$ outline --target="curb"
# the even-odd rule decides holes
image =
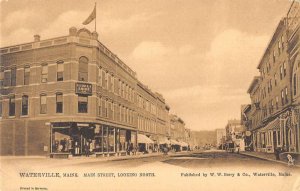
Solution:
[[[278,163],[283,164],[287,166],[288,166],[287,163],[282,161],[276,160],[271,159],[259,156],[246,153],[244,153],[240,152],[239,154],[252,157],[255,158],[256,158],[269,161]],[[300,165],[295,165],[293,166],[291,167],[295,167],[300,168]]]

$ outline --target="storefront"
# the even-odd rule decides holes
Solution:
[[[75,123],[72,122],[68,123],[53,123],[51,130],[51,154],[57,154],[66,153],[75,156],[84,155],[82,154],[88,155],[92,154],[101,155],[126,155],[126,152],[131,148],[136,147],[136,131],[121,128],[107,125],[99,124],[79,123]]]

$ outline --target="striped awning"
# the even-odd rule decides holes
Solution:
[[[269,123],[259,131],[263,131],[262,132],[270,130],[275,131],[280,129],[280,120],[281,119],[277,118],[275,119]]]

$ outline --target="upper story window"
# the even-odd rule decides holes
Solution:
[[[22,98],[22,105],[21,112],[23,116],[24,116],[28,115],[28,111],[29,105],[28,96],[27,95],[23,95]]]
[[[283,77],[283,68],[284,67],[280,66],[280,77],[281,81]]]
[[[47,112],[47,95],[45,94],[41,94],[40,97],[40,114],[46,114]]]
[[[87,113],[88,111],[88,96],[83,96],[79,95],[78,98],[78,113]]]
[[[58,61],[57,64],[57,81],[63,81],[64,79],[64,62],[62,61]]]
[[[63,113],[63,94],[61,93],[56,93],[56,113]]]
[[[15,67],[11,69],[11,86],[16,86],[16,70],[17,72],[16,67]]]
[[[277,74],[274,74],[274,85],[277,86]]]
[[[285,102],[284,99],[284,92],[285,91],[281,90],[281,101],[283,106]]]
[[[278,42],[278,52],[281,53],[281,44],[282,46],[280,39]]]
[[[79,64],[78,79],[80,81],[88,81],[88,62],[89,62],[87,57],[82,56],[82,57],[79,58]]]
[[[2,101],[0,101],[0,117],[2,117]]]
[[[97,77],[98,83],[101,87],[102,85],[102,68],[100,67],[98,67],[98,79]]]
[[[273,51],[273,63],[275,63],[276,59],[276,54],[274,49]]]
[[[283,51],[284,49],[284,36],[282,34],[281,39],[281,47]]]
[[[286,63],[284,61],[283,66],[283,75],[285,78],[286,74]]]
[[[4,70],[2,67],[0,70],[0,87],[3,87],[4,85]]]
[[[12,94],[9,98],[9,116],[15,116],[15,96],[13,95]]]
[[[24,85],[29,85],[30,77],[30,66],[25,66],[24,69]]]
[[[48,79],[48,65],[46,64],[42,64],[41,69],[41,81],[42,83],[46,83]]]
[[[295,96],[297,93],[297,78],[296,74],[294,74],[293,79],[293,89],[294,91],[293,92]]]
[[[285,104],[289,103],[288,102],[288,88],[286,86],[285,91]]]
[[[5,72],[4,73],[4,86],[7,86],[5,87],[10,86],[11,86],[11,71],[10,70]]]

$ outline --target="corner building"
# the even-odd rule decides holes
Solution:
[[[125,154],[129,145],[136,147],[138,139],[138,112],[147,108],[138,108],[138,102],[137,91],[139,82],[136,77],[136,73],[125,64],[98,40],[98,34],[85,29],[77,29],[73,27],[69,29],[69,35],[51,39],[41,40],[39,35],[34,35],[34,42],[1,48],[0,53],[1,66],[0,71],[0,109],[1,155],[47,155],[55,153],[78,155],[83,154],[87,148],[99,155],[105,155]],[[149,132],[151,128],[155,129],[157,125],[157,110],[153,109],[153,116],[148,119],[154,121],[150,129],[144,132]],[[163,98],[163,102],[152,102],[152,108],[162,108],[163,113],[167,112]],[[162,136],[167,136],[167,129],[166,122],[162,120],[159,127]]]

